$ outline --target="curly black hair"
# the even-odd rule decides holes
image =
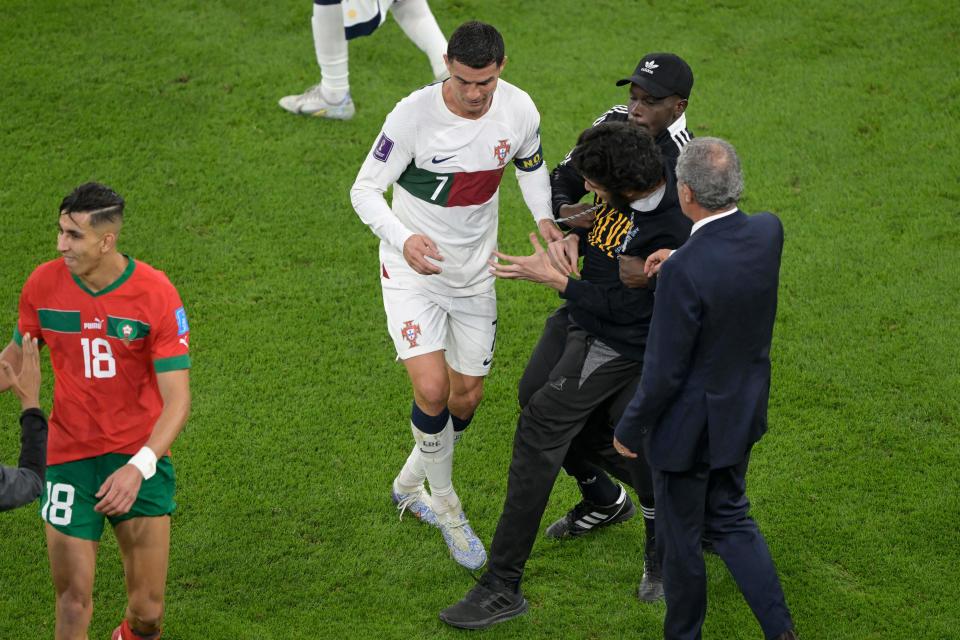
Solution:
[[[650,191],[663,179],[663,166],[660,150],[650,135],[643,129],[625,122],[601,123],[582,132],[571,155],[571,163],[583,177],[618,195],[631,191]]]

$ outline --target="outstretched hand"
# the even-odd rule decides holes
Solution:
[[[21,368],[19,373],[15,372],[10,363],[5,360],[0,360],[0,366],[9,386],[20,399],[22,409],[39,408],[39,395],[41,380],[38,339],[27,333],[23,336],[21,348]]]
[[[494,256],[503,262],[492,259],[487,262],[491,267],[490,272],[499,278],[510,279],[523,279],[544,284],[562,292],[566,288],[567,276],[556,268],[535,234],[531,233],[529,238],[534,250],[533,254],[529,256],[512,256],[495,251]]]

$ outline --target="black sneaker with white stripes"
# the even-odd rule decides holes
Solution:
[[[628,520],[636,514],[636,508],[624,489],[620,486],[620,494],[617,500],[611,505],[603,506],[584,500],[579,503],[566,514],[548,527],[545,534],[548,538],[559,539],[583,536],[597,529]]]

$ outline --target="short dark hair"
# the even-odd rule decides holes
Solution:
[[[664,171],[660,150],[649,133],[626,122],[612,122],[601,124],[586,130],[581,134],[571,155],[572,164],[582,176],[616,194],[621,195],[628,191],[650,191],[663,179]]]
[[[470,21],[463,24],[454,31],[449,40],[447,50],[447,57],[450,62],[455,60],[471,68],[482,69],[495,62],[498,67],[503,64],[505,53],[505,45],[501,34],[491,25],[477,21]]]
[[[114,223],[122,221],[125,202],[123,198],[108,186],[95,182],[91,182],[80,185],[62,200],[59,210],[60,214],[89,213],[91,226],[97,226],[107,222]]]

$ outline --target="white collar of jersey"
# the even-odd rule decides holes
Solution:
[[[657,208],[660,204],[666,192],[666,182],[664,182],[657,190],[646,196],[630,203],[630,208],[639,212],[650,212]]]
[[[677,134],[684,131],[686,128],[686,120],[685,113],[682,113],[679,118],[667,127],[667,129],[671,138],[676,139]],[[689,139],[686,135],[683,139]]]

